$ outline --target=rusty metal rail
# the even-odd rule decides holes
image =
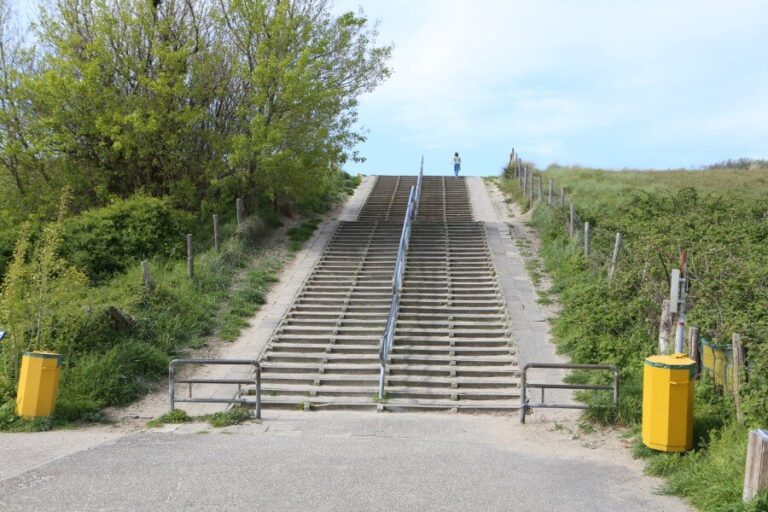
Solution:
[[[530,363],[525,365],[521,373],[521,397],[520,422],[524,424],[526,414],[534,408],[553,408],[588,409],[586,404],[571,404],[545,403],[545,389],[592,390],[613,390],[613,407],[616,408],[618,404],[619,369],[613,365],[603,365],[555,363]],[[527,373],[528,369],[551,369],[584,370],[592,371],[597,370],[611,371],[613,375],[612,385],[570,384],[527,383]],[[541,389],[541,399],[539,403],[530,404],[528,399],[527,392],[529,388],[536,388]]]
[[[172,412],[177,402],[205,403],[222,403],[255,405],[255,417],[261,420],[261,367],[257,360],[245,359],[173,359],[169,365],[169,407]],[[208,378],[176,378],[176,367],[181,365],[249,365],[253,367],[253,377],[240,379]],[[192,384],[229,384],[238,386],[238,393],[232,397],[192,398]],[[256,390],[255,399],[245,398],[240,398],[240,391],[243,385],[254,385]],[[176,384],[189,384],[188,398],[176,398]]]

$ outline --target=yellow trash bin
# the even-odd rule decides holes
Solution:
[[[59,383],[62,355],[48,352],[36,352],[27,352],[23,354],[17,395],[16,414],[26,418],[45,416],[50,416],[54,409]]]
[[[644,444],[650,448],[667,452],[682,452],[692,449],[693,431],[693,413],[694,381],[696,370],[696,362],[685,355],[679,354],[651,356],[645,359],[643,382],[642,437]]]

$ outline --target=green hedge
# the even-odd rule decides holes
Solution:
[[[62,254],[67,260],[83,271],[94,281],[101,281],[116,273],[124,271],[130,264],[156,256],[169,257],[182,257],[184,249],[184,235],[192,224],[191,216],[173,208],[169,200],[138,195],[127,199],[120,199],[105,207],[89,210],[66,220],[63,233]]]

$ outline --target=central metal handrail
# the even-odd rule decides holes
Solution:
[[[422,156],[419,174],[417,180],[416,185],[411,187],[402,229],[392,280],[392,298],[384,333],[381,338],[379,354],[380,362],[380,373],[378,398],[383,401],[385,394],[384,390],[385,382],[386,367],[389,357],[389,353],[393,344],[405,271],[412,224],[417,214],[422,187],[423,169],[423,158]]]

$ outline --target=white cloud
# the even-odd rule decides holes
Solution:
[[[763,59],[759,54],[768,42],[764,30],[768,17],[768,4],[756,0],[708,1],[680,0],[676,1],[520,0],[414,0],[365,1],[362,6],[371,17],[381,19],[381,40],[395,42],[392,64],[394,75],[386,84],[363,100],[363,117],[396,125],[413,145],[438,146],[461,141],[475,147],[517,139],[540,159],[589,160],[590,155],[576,154],[573,139],[583,141],[585,137],[610,135],[629,147],[653,142],[666,126],[696,126],[688,135],[725,137],[724,126],[757,130],[761,137],[768,136],[768,123],[762,122],[765,102],[761,90],[768,88],[768,78],[762,73]],[[358,2],[339,2],[339,8],[354,6]],[[753,82],[751,88],[739,84],[742,80]],[[631,166],[631,160],[617,163]]]

